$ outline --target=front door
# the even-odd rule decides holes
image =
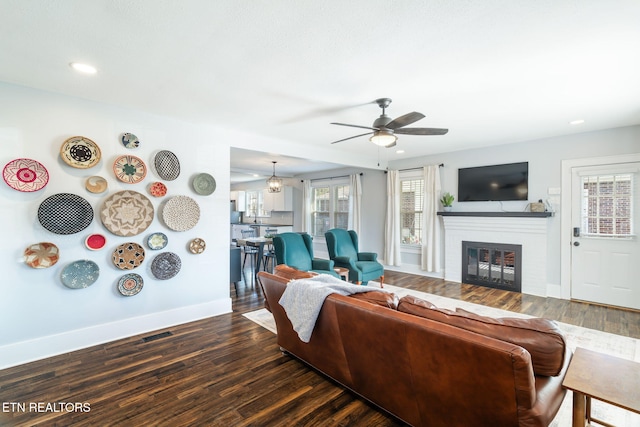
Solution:
[[[572,167],[572,213],[571,298],[581,300],[636,309],[640,308],[640,240],[636,234],[640,225],[640,184],[639,180],[640,162],[609,165]]]

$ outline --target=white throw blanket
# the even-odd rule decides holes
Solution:
[[[383,289],[351,284],[327,274],[320,274],[310,278],[292,280],[288,284],[279,301],[280,304],[284,309],[295,330],[302,341],[306,343],[310,340],[316,321],[326,297],[333,293],[337,293],[341,295],[349,295],[357,293],[373,291],[386,291]]]

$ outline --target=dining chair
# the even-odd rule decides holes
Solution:
[[[245,268],[247,255],[251,255],[251,268],[253,274],[256,259],[258,252],[258,248],[252,246],[242,245],[244,254],[243,261],[243,269]],[[253,228],[246,230],[241,230],[242,238],[245,239],[257,237],[255,229]]]
[[[273,243],[270,243],[265,249],[263,253],[263,263],[265,271],[273,272],[273,269],[276,263],[276,258]],[[272,238],[278,234],[278,229],[274,228],[273,229],[267,228],[265,231],[264,237],[270,237]]]

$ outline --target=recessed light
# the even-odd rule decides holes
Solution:
[[[88,64],[81,63],[75,62],[73,62],[69,64],[71,68],[79,72],[87,74],[93,74],[97,73],[97,69],[94,67]]]
[[[572,125],[579,125],[584,123],[586,121],[582,119],[578,119],[576,120],[570,121],[569,124]]]
[[[397,155],[398,154],[401,154],[405,152],[404,150],[396,150]]]

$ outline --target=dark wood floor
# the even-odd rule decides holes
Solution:
[[[263,297],[254,285],[240,283],[237,297],[233,285],[229,288],[233,299],[233,313],[215,317],[105,344],[0,371],[0,426],[244,426],[397,426],[403,425],[296,360],[281,354],[276,343],[275,335],[245,318],[240,314],[263,307]],[[640,313],[581,303],[535,297],[387,271],[384,282],[394,285],[543,317],[640,339]],[[170,336],[146,342],[142,338],[161,332],[171,332]]]

